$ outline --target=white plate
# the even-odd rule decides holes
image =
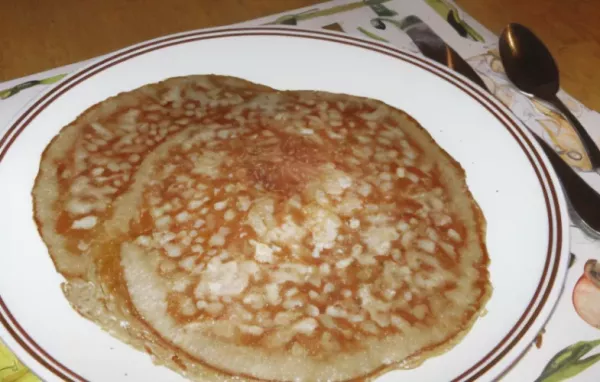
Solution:
[[[32,370],[45,380],[90,381],[178,381],[182,378],[165,368],[154,366],[148,356],[123,344],[77,314],[70,308],[59,287],[62,279],[56,272],[32,218],[31,191],[42,151],[57,132],[88,107],[112,95],[173,76],[206,73],[233,75],[280,89],[314,89],[345,93],[375,98],[406,111],[424,126],[433,136],[466,170],[468,183],[488,222],[487,242],[491,260],[490,272],[494,291],[485,316],[479,320],[463,341],[450,351],[413,370],[391,372],[381,377],[381,381],[493,380],[508,368],[529,346],[548,318],[560,293],[568,261],[568,222],[564,200],[555,175],[537,144],[523,126],[498,102],[457,74],[412,54],[384,45],[340,34],[279,28],[240,28],[190,32],[158,39],[122,50],[72,75],[40,97],[15,120],[0,141],[0,305],[0,336]]]

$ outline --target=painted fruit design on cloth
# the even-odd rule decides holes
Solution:
[[[595,260],[590,259],[585,264],[583,273],[574,287],[572,299],[575,310],[580,317],[589,324],[600,329],[600,264]]]

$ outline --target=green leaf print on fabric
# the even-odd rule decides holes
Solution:
[[[569,261],[568,268],[569,269],[573,266],[576,261],[576,255],[572,253],[570,253],[570,257]]]
[[[0,100],[6,99],[12,96],[17,94],[21,91],[28,88],[38,85],[46,85],[54,83],[65,77],[68,74],[60,74],[40,80],[27,81],[14,86],[8,89],[0,91]]]
[[[384,38],[361,27],[359,27],[356,29],[364,35],[372,39],[383,42],[389,42],[388,40]]]
[[[463,20],[460,19],[459,13],[457,8],[447,0],[425,0],[425,3],[428,5],[437,13],[449,23],[452,27],[461,37],[468,38],[474,41],[485,42],[484,38]]]
[[[382,1],[370,0],[364,0],[365,5],[367,5],[380,17],[391,17],[396,16],[399,14],[394,10],[390,9],[385,6]]]
[[[600,360],[600,354],[593,355],[586,358],[582,358],[593,349],[600,344],[600,339],[593,341],[581,341],[567,347],[559,352],[551,359],[535,382],[557,382],[566,380],[577,375],[593,365]]]

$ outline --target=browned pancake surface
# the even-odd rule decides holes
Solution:
[[[466,186],[462,169],[406,114],[374,100],[319,92],[280,92],[233,78],[213,76],[194,76],[169,80],[120,95],[93,107],[56,137],[45,152],[33,193],[37,223],[58,269],[67,279],[64,292],[77,310],[123,340],[154,355],[155,360],[198,380],[220,380],[232,375],[261,380],[347,380],[372,376],[390,367],[411,366],[452,346],[469,329],[489,296],[488,258],[484,243],[485,223]]]

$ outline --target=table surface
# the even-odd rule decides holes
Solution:
[[[315,0],[146,0],[108,0],[83,2],[79,0],[21,0],[17,1],[0,1],[0,82],[91,58],[141,41],[176,32],[230,24],[319,3]],[[499,33],[508,22],[519,22],[529,26],[546,42],[559,63],[563,88],[592,109],[600,110],[600,48],[600,28],[597,23],[600,18],[600,0],[457,0],[458,5],[495,33]]]

